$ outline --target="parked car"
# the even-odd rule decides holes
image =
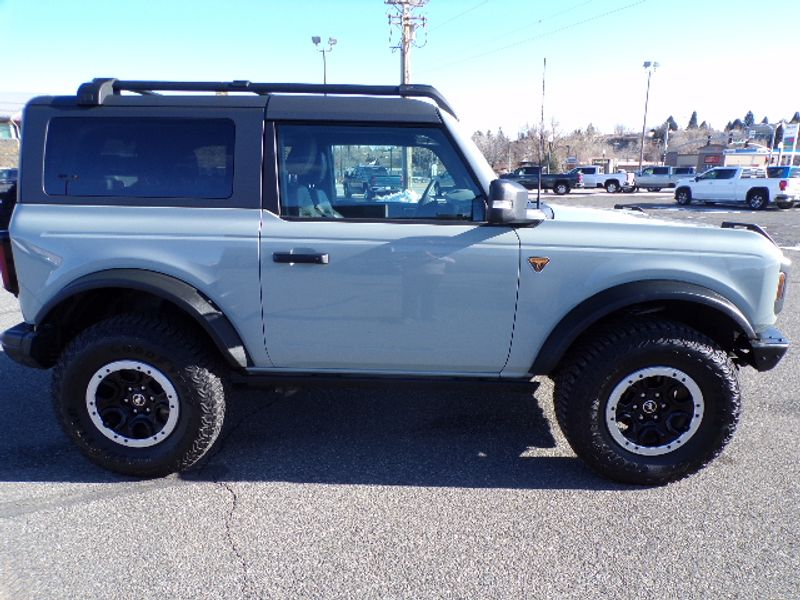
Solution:
[[[4,168],[0,170],[0,193],[6,192],[13,184],[17,182],[18,176],[18,168]]]
[[[397,192],[402,189],[402,177],[398,175],[391,175],[385,166],[377,165],[359,165],[345,174],[343,181],[343,186],[345,197],[350,198],[354,194],[362,194],[368,199]]]
[[[541,176],[541,188],[544,190],[552,190],[558,195],[563,195],[569,193],[572,189],[581,185],[582,179],[581,174],[572,172],[553,174],[543,172]],[[539,183],[539,166],[524,166],[518,168],[510,173],[500,175],[501,179],[517,182],[528,190],[533,190],[538,189]]]
[[[583,188],[604,188],[610,193],[616,193],[622,191],[633,191],[634,187],[634,178],[633,173],[620,172],[614,173],[605,173],[603,167],[596,165],[584,165],[573,168],[567,174],[579,174],[582,179]]]
[[[662,221],[636,214],[529,203],[528,191],[513,181],[498,179],[441,94],[429,86],[362,86],[250,83],[187,83],[99,79],[82,85],[75,96],[35,98],[25,107],[19,196],[8,236],[0,236],[0,269],[6,289],[17,296],[24,321],[0,335],[6,357],[33,368],[53,369],[53,403],[62,428],[89,459],[112,471],[149,478],[187,469],[205,456],[219,435],[234,385],[360,384],[492,385],[499,400],[509,385],[530,392],[538,375],[554,378],[555,415],[571,447],[595,470],[618,481],[661,485],[699,470],[721,452],[734,433],[741,405],[737,368],[772,369],[787,351],[788,342],[775,327],[784,299],[789,261],[757,225],[725,224],[720,228]],[[394,204],[348,200],[339,194],[334,170],[367,147],[382,147],[430,167],[431,177],[422,196]],[[10,422],[5,427],[37,426]]]
[[[794,178],[800,178],[800,167],[796,166],[783,165],[781,166],[769,166],[766,170],[768,178],[781,178],[785,179]]]
[[[758,210],[773,205],[783,208],[790,208],[800,201],[800,179],[795,178],[779,179],[766,177],[764,169],[735,167],[715,167],[694,178],[679,180],[675,193],[677,204],[686,205],[695,200],[700,200],[705,202],[746,203],[751,209]]]
[[[643,169],[635,178],[635,185],[637,189],[645,189],[652,192],[659,192],[663,188],[674,188],[679,180],[693,177],[696,173],[695,167],[652,166]]]

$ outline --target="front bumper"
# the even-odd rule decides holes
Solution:
[[[53,366],[55,362],[56,338],[48,328],[37,329],[28,323],[21,323],[0,334],[0,343],[5,354],[17,363],[30,367],[41,369],[47,369]]]
[[[785,354],[788,349],[789,341],[780,331],[774,328],[771,328],[759,334],[755,340],[751,340],[750,344],[752,350],[749,364],[759,371],[765,371],[770,370],[778,364]]]

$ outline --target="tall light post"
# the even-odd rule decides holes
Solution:
[[[647,87],[644,111],[643,125],[641,137],[641,144],[639,164],[639,171],[642,170],[644,150],[644,146],[646,126],[648,105],[649,99],[650,81],[652,73],[656,70],[660,63],[653,61],[644,61],[643,66],[647,71],[648,75],[647,80]]]
[[[317,47],[318,51],[322,53],[323,59],[323,82],[326,86],[327,82],[327,75],[326,54],[332,51],[333,47],[337,44],[337,39],[329,36],[327,43],[327,48],[324,47],[320,48],[321,40],[321,36],[312,36],[312,41],[315,45]]]

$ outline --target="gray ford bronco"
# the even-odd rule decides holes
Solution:
[[[18,200],[0,255],[5,288],[18,296],[24,322],[1,334],[4,353],[25,366],[54,370],[52,388],[56,412],[65,431],[92,461],[120,473],[149,478],[187,469],[207,453],[221,430],[229,382],[271,385],[341,381],[466,383],[531,386],[536,375],[553,377],[557,420],[574,451],[601,474],[622,482],[660,485],[695,472],[719,454],[734,432],[741,407],[737,368],[772,369],[789,346],[774,324],[783,304],[789,261],[757,225],[727,223],[716,229],[656,220],[640,214],[531,204],[524,188],[497,178],[460,126],[445,98],[429,86],[324,86],[297,84],[145,82],[98,79],[81,86],[75,96],[35,98],[25,107]],[[375,197],[348,195],[342,186],[347,173],[364,164],[380,166],[404,182],[398,191]]]

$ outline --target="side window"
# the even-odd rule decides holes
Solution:
[[[720,169],[717,173],[717,179],[732,179],[736,173],[735,169]]]
[[[654,168],[653,169],[653,174],[658,175],[667,175],[669,171],[669,167],[656,167]]]
[[[91,118],[55,118],[49,123],[45,153],[44,186],[46,194],[53,196],[103,196],[169,198],[189,197],[204,198],[229,198],[232,193],[234,138],[234,123],[227,119],[191,119],[95,117]]]
[[[406,127],[278,124],[279,175],[281,214],[288,217],[323,219],[407,219],[484,220],[484,203],[481,192],[461,158],[443,132],[436,128]]]

